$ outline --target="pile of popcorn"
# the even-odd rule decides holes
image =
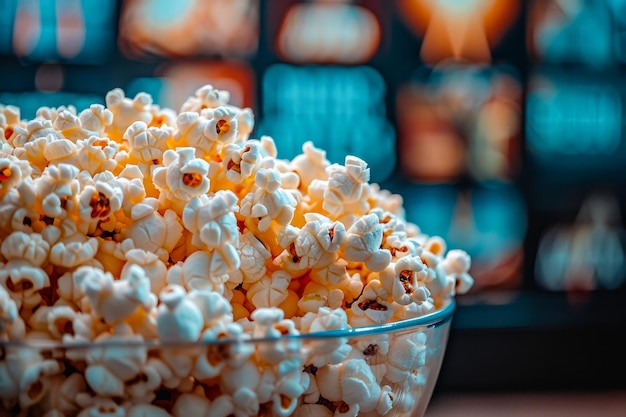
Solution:
[[[400,337],[305,339],[291,336],[388,323],[424,315],[448,305],[456,294],[468,291],[472,284],[469,255],[460,250],[448,250],[441,237],[430,237],[405,220],[401,198],[370,183],[367,163],[355,156],[346,156],[344,165],[327,161],[324,151],[307,142],[294,160],[280,160],[272,137],[249,138],[255,124],[252,110],[229,105],[229,94],[206,85],[186,100],[179,112],[157,106],[146,92],[129,99],[120,88],[106,94],[106,105],[94,104],[79,113],[74,107],[40,108],[33,120],[21,120],[19,107],[0,105],[0,404],[6,415],[26,415],[36,409],[46,416],[275,416],[390,415],[391,410],[410,410],[415,399],[396,391],[424,384],[426,332],[414,332]],[[19,343],[37,346],[61,346],[63,350],[25,349]],[[272,340],[264,343],[246,342],[258,338]],[[169,348],[150,348],[157,342]],[[71,349],[88,344],[90,349]]]

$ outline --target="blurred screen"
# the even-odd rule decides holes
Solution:
[[[87,64],[103,64],[109,59],[115,37],[116,18],[115,14],[116,0],[3,0],[0,5],[0,46],[2,54],[10,54],[33,61],[57,61]]]
[[[626,157],[626,143],[624,143],[624,82],[617,73],[581,69],[565,72],[544,69],[533,73],[529,80],[529,86],[526,101],[526,142],[528,149],[529,163],[532,167],[532,173],[536,181],[574,185],[582,183],[588,184],[600,181],[620,181],[620,175],[626,174],[626,167],[623,162]]]
[[[451,181],[467,174],[480,181],[489,180],[510,180],[518,172],[520,160],[521,103],[522,90],[519,77],[512,68],[459,65],[447,65],[418,71],[412,82],[402,87],[398,92],[397,109],[399,132],[399,153],[401,169],[408,177],[423,181]]]
[[[367,9],[356,4],[350,0],[334,1],[320,0],[315,0],[307,2],[298,2],[291,5],[286,11],[282,19],[275,44],[278,53],[285,61],[308,63],[327,63],[356,64],[365,62],[375,54],[380,44],[381,33],[380,24],[376,15]]]
[[[213,54],[228,55],[250,55],[256,51],[259,35],[259,7],[258,0],[181,0],[177,1],[159,0],[124,0],[120,20],[119,44],[123,52],[129,56],[137,58],[146,55],[159,55],[171,57],[189,57]]]
[[[377,183],[391,176],[395,163],[395,130],[386,117],[385,97],[386,87],[383,77],[373,68],[361,66],[353,67],[320,66],[298,67],[281,63],[269,68],[263,79],[263,115],[256,130],[273,137],[279,151],[279,157],[291,159],[302,152],[302,145],[309,140],[317,147],[326,150],[326,157],[333,163],[343,163],[347,154],[355,155],[367,161],[371,171],[371,180]]]

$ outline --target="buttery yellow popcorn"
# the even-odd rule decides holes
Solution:
[[[69,350],[59,358],[8,350],[0,366],[0,397],[1,407],[49,415],[130,415],[179,416],[196,415],[287,416],[299,413],[386,415],[391,408],[409,412],[413,399],[401,390],[424,385],[419,369],[427,365],[424,332],[402,341],[385,334],[354,342],[345,337],[305,341],[296,335],[387,323],[424,315],[448,305],[456,294],[467,292],[472,287],[471,260],[463,250],[448,250],[442,238],[425,236],[403,217],[402,198],[371,184],[368,162],[348,154],[342,164],[328,162],[325,151],[305,141],[301,154],[290,160],[282,159],[271,136],[250,137],[254,127],[253,111],[229,105],[229,93],[206,85],[186,100],[179,112],[157,106],[146,92],[129,99],[121,88],[106,94],[106,106],[95,104],[78,113],[74,107],[40,108],[33,120],[21,120],[18,107],[0,106],[0,343],[35,341],[65,346],[93,342],[93,350]],[[187,343],[148,353],[145,343]],[[258,344],[246,343],[255,337],[272,341]],[[106,343],[123,343],[117,350]],[[139,343],[134,349],[123,344]]]

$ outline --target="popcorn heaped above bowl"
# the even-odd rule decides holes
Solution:
[[[108,92],[105,106],[97,104],[79,112],[74,107],[40,108],[34,120],[21,120],[18,107],[0,106],[0,405],[19,416],[44,410],[47,416],[94,415],[190,415],[188,410],[204,410],[200,415],[398,415],[414,408],[403,389],[424,385],[427,367],[435,379],[441,359],[426,347],[442,350],[444,336],[432,336],[439,346],[429,345],[429,326],[410,332],[377,332],[381,325],[414,321],[423,327],[431,316],[452,313],[455,294],[467,292],[472,285],[469,255],[458,249],[448,251],[442,238],[427,236],[403,217],[402,198],[369,183],[370,174],[367,162],[348,154],[343,164],[328,162],[324,151],[308,141],[294,160],[281,160],[272,137],[249,138],[254,126],[253,111],[228,104],[228,93],[206,85],[184,103],[180,113],[155,105],[146,92],[129,99],[120,88]],[[349,333],[366,326],[366,333]]]

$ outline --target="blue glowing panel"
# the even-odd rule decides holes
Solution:
[[[510,288],[518,286],[521,282],[521,271],[523,260],[523,244],[527,229],[527,220],[525,204],[520,190],[509,185],[500,184],[489,187],[480,186],[464,190],[453,185],[439,184],[421,184],[400,183],[388,187],[394,192],[403,196],[407,219],[418,225],[422,232],[428,235],[438,235],[446,240],[448,249],[458,248],[466,251],[472,256],[472,267],[471,272],[476,281],[476,289],[493,288]]]
[[[0,103],[4,105],[13,105],[19,107],[21,111],[21,118],[29,120],[36,116],[36,112],[41,106],[56,107],[73,105],[79,111],[89,107],[92,104],[97,103],[104,104],[104,98],[96,95],[78,94],[61,92],[55,93],[30,92],[16,93],[10,93],[0,92]]]
[[[12,48],[11,45],[11,36],[13,29],[14,14],[15,4],[15,0],[5,0],[0,2],[0,51],[4,54],[9,54]]]
[[[626,62],[626,0],[607,0],[614,17],[614,43],[618,60],[622,62]]]
[[[2,52],[34,61],[46,61],[53,60],[67,62],[89,64],[100,64],[107,59],[113,46],[115,25],[116,0],[11,0],[0,5],[0,22],[7,23],[0,28]]]
[[[610,74],[594,73],[561,73],[545,71],[531,77],[526,105],[526,136],[531,166],[538,169],[542,173],[548,172],[556,174],[544,179],[557,181],[564,180],[575,181],[605,178],[626,170],[623,162],[626,157],[626,146],[624,142],[624,83]]]
[[[614,29],[612,8],[607,4],[608,0],[537,0],[532,3],[529,14],[529,49],[535,58],[545,62],[564,62],[583,63],[593,66],[601,66],[614,62]]]
[[[619,202],[614,195],[597,193],[588,196],[583,202],[576,218],[573,222],[556,224],[545,231],[539,241],[535,266],[535,277],[540,287],[556,291],[587,291],[597,289],[615,289],[623,286],[626,281],[626,232],[623,228]]]
[[[355,155],[365,160],[371,168],[371,181],[379,182],[390,176],[394,169],[396,156],[394,128],[387,119],[384,100],[385,84],[379,73],[368,67],[294,67],[281,64],[271,67],[263,77],[263,113],[255,129],[256,136],[268,135],[273,137],[280,151],[279,158],[291,159],[302,152],[302,143],[310,141],[327,152],[327,158],[332,162],[343,163],[347,154]]]
[[[277,64],[270,67],[263,76],[263,87],[264,91],[263,110],[265,114],[309,114],[313,116],[324,116],[337,115],[353,117],[360,117],[367,114],[384,115],[386,110],[384,101],[386,88],[383,78],[375,69],[365,66],[352,67],[318,66],[299,67],[282,64]]]

